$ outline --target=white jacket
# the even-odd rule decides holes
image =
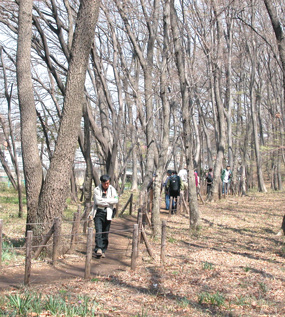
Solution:
[[[95,188],[94,193],[94,202],[93,207],[89,215],[94,219],[97,211],[97,208],[106,209],[107,215],[107,219],[110,220],[112,219],[113,208],[113,204],[114,205],[118,203],[118,195],[116,189],[111,185],[110,184],[107,190],[106,197],[102,197],[103,192],[101,184]]]

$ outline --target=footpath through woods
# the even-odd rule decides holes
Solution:
[[[112,275],[115,271],[124,270],[131,265],[131,251],[133,226],[136,222],[136,218],[131,216],[121,218],[116,218],[112,220],[112,223],[109,236],[109,246],[106,254],[106,258],[96,259],[98,258],[92,258],[91,269],[91,276],[101,275],[106,276]],[[32,267],[30,283],[31,285],[57,282],[61,280],[63,281],[67,279],[84,277],[86,252],[86,239],[77,244],[74,251],[70,254],[66,254],[59,258],[55,266],[52,265],[46,261],[38,259],[32,261]],[[24,276],[25,266],[23,262],[22,263],[2,267],[0,277],[0,292],[10,289],[22,287],[24,280]]]

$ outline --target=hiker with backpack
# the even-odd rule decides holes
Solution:
[[[173,197],[172,214],[174,214],[177,208],[177,197],[180,196],[181,183],[181,179],[180,178],[177,174],[177,171],[172,171],[172,175],[169,178],[167,182],[166,189],[169,190],[169,196],[172,197]]]
[[[213,170],[210,166],[208,173],[206,173],[207,190],[207,197],[209,197],[211,193],[211,190],[213,182]]]

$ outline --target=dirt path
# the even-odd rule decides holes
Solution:
[[[109,245],[105,258],[97,259],[92,257],[91,276],[101,275],[106,276],[112,275],[115,271],[124,270],[130,266],[131,244],[133,225],[137,220],[133,217],[129,217],[125,218],[117,218],[112,221],[111,230],[109,237]],[[85,252],[86,244],[84,242],[76,245],[75,252],[71,254],[66,255],[60,259],[55,267],[48,263],[38,260],[33,262],[30,283],[31,285],[38,284],[43,284],[77,277],[84,278],[85,262]],[[0,273],[0,292],[2,291],[23,286],[24,278],[24,263],[13,265],[6,267],[4,265]]]

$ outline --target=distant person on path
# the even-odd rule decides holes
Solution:
[[[198,194],[199,191],[199,177],[197,171],[196,170],[194,172],[195,180],[196,190]]]
[[[172,172],[171,170],[167,170],[166,174],[166,178],[163,184],[165,196],[165,206],[166,210],[169,210],[169,200],[170,202],[169,188],[167,186],[168,181],[171,176]]]
[[[181,182],[181,186],[182,194],[181,196],[186,200],[184,201],[188,201],[188,175],[187,166],[184,166],[178,173],[179,178],[180,176]]]
[[[101,184],[95,188],[94,193],[94,204],[90,215],[94,220],[95,228],[96,232],[95,239],[95,253],[97,258],[104,257],[108,246],[108,235],[110,230],[111,222],[113,215],[113,211],[114,205],[118,203],[118,195],[116,190],[110,183],[110,175],[102,175],[100,178]]]
[[[170,197],[173,197],[172,212],[173,215],[176,211],[177,207],[177,197],[180,196],[181,182],[180,178],[177,174],[177,171],[172,171],[172,175],[171,176],[168,180],[167,185],[168,190],[169,188],[169,193]]]
[[[180,176],[181,181],[185,187],[188,185],[188,175],[187,168],[186,166],[180,170],[178,174],[179,178]]]
[[[221,178],[222,182],[222,194],[227,196],[229,188],[232,176],[232,172],[229,165],[226,167],[227,168],[222,170]]]
[[[165,190],[165,198],[166,210],[169,210],[170,198],[169,188],[167,188],[167,184],[169,179],[171,176],[172,172],[171,170],[167,170],[167,175],[165,180],[163,184],[163,186]]]
[[[207,189],[207,197],[209,197],[211,193],[211,190],[213,182],[213,170],[210,166],[208,173],[206,173],[206,177]]]

